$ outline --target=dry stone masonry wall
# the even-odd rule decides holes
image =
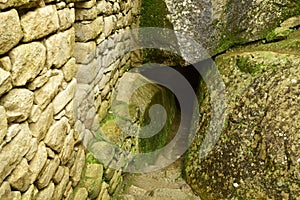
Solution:
[[[88,1],[68,0],[8,0],[0,2],[0,164],[0,199],[42,199],[110,199],[121,180],[122,172],[104,168],[101,164],[94,162],[86,162],[86,152],[82,140],[89,130],[105,117],[110,105],[110,98],[112,89],[119,78],[130,65],[131,55],[118,52],[124,44],[124,39],[122,32],[137,25],[139,1],[127,0],[92,0]]]

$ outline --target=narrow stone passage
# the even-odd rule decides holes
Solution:
[[[174,159],[174,155],[178,158],[175,162],[170,165],[169,166],[154,172],[138,174],[129,174],[125,176],[123,188],[119,196],[119,200],[162,200],[166,199],[173,200],[200,200],[200,198],[194,194],[189,186],[182,177],[181,173],[183,165],[183,156],[180,157],[180,148],[184,146],[185,141],[183,138],[179,138],[170,152],[164,154],[159,156],[156,162],[158,165],[166,159]],[[177,115],[172,126],[170,135],[173,136],[176,134],[180,121],[180,114]]]

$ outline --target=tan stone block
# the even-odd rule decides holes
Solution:
[[[76,64],[76,60],[75,58],[71,58],[62,68],[62,69],[64,76],[65,80],[68,82],[72,80],[76,75],[78,70],[78,68]]]
[[[24,42],[28,42],[34,40],[44,37],[57,30],[58,30],[59,26],[59,22],[56,8],[54,5],[50,5],[44,7],[35,9],[34,11],[30,11],[25,14],[25,15],[21,16],[21,25],[24,32],[24,36],[23,40]]]
[[[53,104],[49,104],[47,108],[43,111],[37,121],[33,123],[30,123],[29,127],[32,132],[32,135],[38,139],[39,141],[43,139],[45,136],[52,122],[53,118],[53,113],[54,115],[53,108]]]
[[[78,23],[75,23],[74,28],[75,26],[75,35],[76,41],[81,42],[85,42],[96,38],[103,30],[103,17],[101,16],[92,21],[86,21]]]
[[[18,88],[12,90],[0,100],[0,104],[4,106],[6,110],[6,113],[8,122],[21,122],[25,120],[29,117],[33,103],[34,94],[30,90],[24,89],[18,89]]]
[[[56,114],[60,112],[73,98],[75,94],[76,84],[77,86],[77,80],[74,78],[68,85],[66,89],[61,91],[53,100],[54,114]]]
[[[59,68],[65,64],[73,54],[74,52],[75,39],[74,37],[75,35],[74,28],[71,28],[67,30],[54,35],[49,37],[46,41],[45,43],[47,50],[47,54],[46,67],[49,68],[53,65],[55,68]]]
[[[91,7],[93,8],[87,9],[76,9],[75,13],[75,17],[76,21],[89,20],[93,20],[97,18],[97,10],[96,6]]]
[[[23,33],[21,28],[18,14],[16,10],[14,9],[13,9],[8,11],[0,13],[0,55],[5,53],[7,52],[16,45],[17,45],[22,38],[23,37]],[[0,10],[1,8],[1,3],[3,2],[0,2]]]
[[[28,81],[33,80],[41,71],[44,67],[46,56],[46,49],[41,43],[37,42],[31,42],[33,43],[23,44],[13,49],[9,54],[10,60],[11,58],[12,68],[11,73],[13,84],[16,86],[21,86],[25,85]]]
[[[52,76],[49,80],[45,85],[34,92],[35,93],[34,100],[35,104],[39,105],[42,110],[47,107],[52,100],[56,95],[58,92],[60,86],[61,86],[63,79],[63,73],[60,71],[58,71],[56,75]]]
[[[46,145],[50,147],[52,149],[57,152],[60,152],[63,146],[64,141],[68,130],[68,119],[65,117],[62,118],[62,119],[56,122],[52,125],[47,133],[44,141]]]
[[[74,57],[76,58],[76,62],[80,64],[87,64],[91,62],[96,56],[96,44],[94,41],[90,41],[90,42],[83,43],[79,42],[76,42],[74,52]]]
[[[1,162],[0,169],[0,182],[2,182],[15,168],[26,154],[30,148],[31,136],[31,134],[27,123],[21,123],[23,124],[18,124],[20,130],[17,135],[13,138],[11,142],[5,145],[0,152],[0,158]]]
[[[74,24],[75,20],[75,9],[73,8],[66,8],[58,11],[59,23],[59,29],[61,30],[65,30],[72,26]]]

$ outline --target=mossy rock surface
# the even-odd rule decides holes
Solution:
[[[200,106],[201,114],[206,113],[206,117],[199,124],[200,129],[186,157],[184,172],[187,180],[197,194],[203,199],[299,199],[300,183],[300,109],[300,60],[299,37],[294,36],[289,39],[270,44],[245,46],[217,57],[215,61],[226,87],[227,97],[227,118],[221,135],[213,150],[204,159],[199,159],[199,148],[209,122],[210,110],[210,99],[204,85],[202,88],[203,100]]]

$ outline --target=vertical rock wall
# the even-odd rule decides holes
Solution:
[[[88,195],[90,199],[108,199],[115,191],[121,172],[104,169],[101,164],[91,163],[86,164],[86,152],[81,142],[84,134],[88,131],[95,120],[95,115],[88,115],[93,111],[98,114],[96,120],[100,120],[105,116],[108,109],[111,90],[118,79],[130,65],[130,54],[114,57],[120,47],[115,45],[124,41],[117,36],[125,29],[134,25],[138,11],[139,1],[127,0],[102,1],[50,0],[9,0],[0,2],[0,164],[0,199],[73,199],[86,199]],[[82,176],[82,171],[84,176],[100,184],[96,191],[83,187],[77,187]]]

